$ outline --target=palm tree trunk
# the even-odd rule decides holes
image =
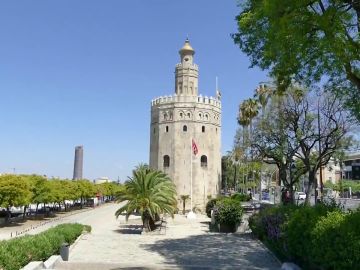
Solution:
[[[143,227],[145,231],[145,232],[149,232],[154,230],[155,229],[155,225],[154,221],[151,217],[146,211],[142,216],[143,226]]]

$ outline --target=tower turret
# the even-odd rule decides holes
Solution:
[[[175,74],[175,92],[177,95],[196,96],[198,95],[198,66],[193,63],[193,58],[195,53],[194,49],[190,45],[189,39],[186,39],[183,47],[179,50],[180,58],[180,63],[176,65]]]

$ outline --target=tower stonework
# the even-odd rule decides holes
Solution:
[[[193,207],[204,210],[209,196],[214,197],[220,192],[221,182],[221,102],[219,97],[216,98],[198,95],[198,66],[192,62],[195,52],[187,39],[179,52],[181,62],[175,67],[175,95],[164,96],[151,100],[150,154],[150,168],[161,170],[168,174],[176,186],[180,206],[180,195],[190,195],[191,177],[192,173],[192,190]],[[192,155],[192,139],[196,143],[198,150],[197,155]],[[187,202],[188,208],[191,203]]]

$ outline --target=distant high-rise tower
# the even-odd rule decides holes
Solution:
[[[75,148],[75,152],[74,165],[73,180],[83,179],[83,146],[76,146]]]

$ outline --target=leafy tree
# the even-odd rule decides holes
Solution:
[[[52,198],[51,195],[49,182],[45,177],[38,175],[26,175],[28,176],[23,176],[26,177],[30,182],[32,195],[31,200],[31,202],[37,205],[36,208],[36,214],[38,210],[38,205],[42,203],[47,203],[51,202]]]
[[[18,206],[22,206],[26,205],[30,203],[31,195],[29,184],[23,177],[16,175],[6,174],[8,175],[0,175],[0,206],[7,209],[7,223],[11,215],[10,211],[10,207],[13,206],[17,207]]]
[[[252,66],[258,66],[263,69],[270,69],[270,75],[277,79],[277,83],[281,90],[285,90],[291,83],[293,79],[309,85],[324,80],[337,86],[334,90],[339,89],[346,98],[347,103],[360,120],[360,41],[359,37],[360,27],[360,2],[356,0],[305,0],[301,1],[265,0],[242,0],[240,13],[236,18],[238,26],[238,32],[231,35],[234,41],[250,58]]]
[[[177,202],[176,195],[176,189],[174,184],[166,174],[160,171],[150,169],[147,165],[140,165],[133,171],[133,175],[125,183],[125,190],[121,191],[117,196],[117,201],[122,202],[126,201],[125,205],[118,209],[115,214],[117,218],[122,212],[126,212],[126,221],[132,213],[136,211],[140,213],[142,218],[144,228],[147,232],[155,229],[154,221],[157,215],[163,213],[167,213],[173,216],[176,209]]]
[[[76,190],[79,197],[81,201],[81,207],[83,204],[84,200],[88,199],[94,196],[95,194],[95,188],[93,184],[89,181],[84,179],[80,180],[77,180],[73,182],[76,183]]]
[[[292,86],[286,93],[281,96],[277,95],[273,96],[270,103],[263,116],[257,120],[251,146],[256,150],[257,154],[264,162],[277,165],[281,181],[292,194],[294,185],[298,182],[301,176],[307,173],[309,177],[307,191],[308,199],[313,186],[316,182],[316,174],[319,168],[326,165],[332,157],[336,157],[338,151],[342,151],[349,145],[350,139],[348,134],[351,123],[351,118],[339,104],[337,97],[329,94],[323,99],[317,103],[313,94],[297,86]],[[322,145],[319,153],[318,145]]]

